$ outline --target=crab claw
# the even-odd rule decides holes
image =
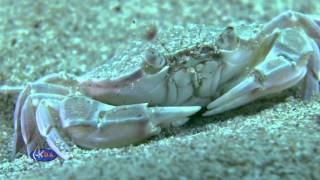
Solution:
[[[154,125],[161,127],[165,127],[172,126],[177,127],[175,126],[180,126],[186,123],[189,119],[188,117],[194,114],[200,110],[202,106],[178,106],[174,107],[150,107],[148,111],[149,111],[150,119]]]
[[[168,90],[168,85],[169,67],[166,63],[166,61],[162,54],[157,52],[155,49],[149,48],[144,51],[141,56],[135,57],[134,58],[138,62],[135,70],[129,71],[124,75],[113,78],[100,77],[98,78],[88,78],[85,76],[78,78],[80,88],[84,94],[97,100],[108,104],[117,105],[137,104],[142,103],[148,102],[148,104],[152,106],[159,105],[164,105],[167,100],[169,95]],[[113,68],[116,69],[121,69],[119,68]]]
[[[313,65],[319,65],[319,51],[314,46],[314,42],[309,40],[308,38],[304,38],[304,34],[300,32],[292,30],[288,30],[278,40],[263,62],[257,65],[249,76],[245,78],[237,85],[211,103],[207,107],[208,111],[203,114],[205,116],[216,114],[241,106],[265,95],[275,93],[291,87],[298,83],[301,79],[306,78],[306,84],[304,88],[304,98],[309,99],[311,95],[319,93],[319,87],[316,82],[318,81],[317,76],[319,73],[319,66],[310,66]],[[285,46],[288,44],[294,44],[290,41],[292,37],[296,38],[300,36],[301,37],[300,41],[296,41],[296,47]]]
[[[279,92],[290,87],[294,85],[298,82],[304,77],[306,73],[306,69],[302,68],[296,71],[292,71],[292,65],[288,63],[283,62],[283,65],[274,69],[269,71],[267,70],[264,72],[258,71],[249,77],[244,80],[239,84],[230,90],[222,96],[209,104],[207,107],[208,111],[204,113],[204,116],[214,115],[240,106],[248,103],[254,100],[271,93]],[[283,76],[284,71],[289,76]]]
[[[142,104],[138,104],[118,106],[113,106],[106,104],[81,96],[76,96],[65,99],[60,110],[60,115],[62,126],[70,136],[73,142],[82,147],[89,148],[119,147],[137,143],[160,132],[162,127],[166,127],[170,125],[176,126],[184,124],[188,120],[188,116],[192,115],[200,110],[201,106],[177,107],[148,107],[146,103]]]
[[[146,74],[143,70],[138,70],[132,74],[120,78],[115,80],[90,80],[81,82],[80,87],[82,88],[86,95],[103,102],[114,105],[133,104],[147,102],[152,105],[162,104],[162,103],[166,98],[166,82],[168,67],[164,67],[161,71],[154,74]]]

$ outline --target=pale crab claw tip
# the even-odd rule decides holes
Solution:
[[[204,116],[210,116],[216,114],[215,110],[210,110],[212,111],[208,111],[202,114],[202,116],[206,117]]]
[[[253,95],[253,96],[248,94],[248,95],[241,96],[237,98],[230,102],[228,102],[223,105],[222,106],[211,109],[207,109],[209,110],[201,115],[203,116],[210,116],[218,114],[235,108],[248,103],[252,101],[258,97],[258,96]]]
[[[152,107],[150,108],[153,117],[151,118],[153,122],[157,125],[164,126],[172,125],[173,126],[178,126],[182,125],[186,122],[187,122],[189,118],[188,117],[198,112],[201,108],[201,106],[178,106],[176,107]]]
[[[217,107],[222,106],[227,103],[232,101],[232,100],[236,99],[241,96],[245,95],[253,90],[257,88],[259,88],[259,84],[255,82],[255,78],[253,77],[248,77],[248,78],[239,84],[235,87],[230,90],[222,96],[218,98],[214,101],[212,102],[208,105],[207,106],[208,109],[212,109]]]
[[[71,156],[67,154],[60,154],[60,156],[63,160],[67,160],[71,159]]]

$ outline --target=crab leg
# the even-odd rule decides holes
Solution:
[[[311,45],[314,51],[308,64],[308,71],[306,76],[305,77],[303,86],[302,91],[303,89],[302,96],[305,101],[306,100],[310,100],[312,96],[313,95],[319,93],[320,87],[319,88],[320,72],[320,50],[318,47],[318,46],[315,41],[311,40]]]
[[[18,152],[20,152],[23,146],[23,140],[27,145],[30,141],[35,132],[34,128],[31,128],[36,126],[32,124],[35,118],[31,118],[35,112],[33,109],[34,104],[32,98],[39,99],[40,94],[42,98],[50,97],[53,94],[67,95],[70,91],[68,89],[62,86],[50,84],[44,84],[41,83],[37,84],[29,84],[19,95],[16,106],[14,116],[14,149],[13,153],[14,155]],[[31,92],[38,95],[34,97],[30,97]],[[30,148],[27,147],[28,154],[31,149],[32,149],[30,144]],[[26,134],[22,135],[23,132],[31,133],[28,135]],[[21,119],[27,119],[26,120]]]
[[[320,33],[319,20],[316,19],[311,17],[312,16],[305,15],[301,13],[293,11],[288,11],[281,14],[274,18],[269,22],[265,25],[258,35],[258,36],[262,37],[266,34],[272,33],[274,30],[279,29],[284,29],[290,27],[299,27],[303,28],[310,38],[314,39],[319,45],[320,41]]]
[[[45,76],[42,78],[38,79],[35,83],[47,83],[58,84],[62,82],[62,84],[67,84],[74,83],[76,82],[75,78],[76,79],[74,75],[63,73],[54,73]],[[18,94],[22,92],[22,91],[27,88],[24,86],[12,86],[2,85],[4,86],[0,86],[0,93],[3,94]]]
[[[21,120],[21,112],[26,100],[31,93],[35,93],[60,94],[65,95],[69,93],[69,89],[64,87],[64,86],[52,84],[47,83],[74,84],[76,83],[74,76],[68,74],[62,73],[56,73],[45,76],[34,83],[27,85],[27,87],[19,86],[0,86],[0,93],[7,94],[14,94],[19,93],[19,94],[15,108],[14,117],[14,131],[15,129],[14,138],[14,148],[13,153],[14,155],[18,152],[22,151],[23,145],[23,137],[22,137],[20,124]],[[25,142],[28,139],[29,146],[27,143],[27,149],[28,153],[33,148],[32,142],[29,142],[29,135]]]
[[[14,156],[17,152],[20,152],[23,146],[23,144],[20,125],[20,116],[22,107],[25,102],[26,98],[28,97],[31,92],[31,90],[37,92],[41,92],[34,89],[33,85],[27,85],[27,87],[21,86],[7,86],[5,85],[0,87],[0,93],[5,94],[19,94],[15,108],[14,119],[14,127],[15,131],[14,136],[14,148],[13,152]],[[57,73],[49,75],[48,75],[40,79],[35,83],[33,84],[43,84],[41,85],[35,85],[39,87],[41,86],[44,87],[47,85],[43,83],[51,83],[69,81],[67,82],[75,82],[72,80],[68,80],[68,77],[72,77],[73,76],[67,74],[61,73]],[[49,86],[48,90],[42,90],[42,93],[43,92],[50,93],[54,88],[53,93],[64,94],[68,92],[67,88],[60,86],[59,90],[53,86],[57,86],[55,85],[49,85]]]
[[[0,93],[3,94],[17,94],[21,92],[25,87],[23,86],[12,86],[2,85],[4,86],[0,86]]]
[[[14,114],[14,142],[13,155],[16,155],[17,152],[20,152],[24,145],[23,140],[23,138],[21,132],[21,126],[20,122],[21,118],[21,111],[22,107],[25,102],[26,99],[30,93],[30,86],[27,86],[19,95],[17,99],[17,103],[16,104]]]
[[[59,122],[55,122],[55,119],[59,119],[58,116],[58,112],[56,111],[56,116],[54,116],[52,112],[50,112],[51,108],[61,103],[59,101],[46,99],[47,100],[41,100],[41,101],[38,106],[36,112],[36,118],[37,128],[41,136],[44,137],[50,148],[57,153],[60,157],[64,159],[68,159],[69,157],[67,153],[69,149],[69,147],[65,142],[58,132],[57,127]],[[52,103],[56,105],[48,105]]]
[[[42,98],[43,99],[53,99],[62,101],[61,100],[65,97],[60,95],[46,94],[36,94],[34,95],[30,95],[26,100],[22,108],[21,113],[20,126],[21,124],[21,132],[24,142],[27,147],[27,152],[29,156],[35,148],[37,146],[42,142],[41,136],[37,130],[36,111],[38,105]]]

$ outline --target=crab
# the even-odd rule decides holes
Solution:
[[[105,64],[82,76],[76,76],[65,73],[50,74],[22,88],[16,88],[2,87],[0,91],[7,93],[19,91],[14,116],[14,154],[21,152],[32,153],[39,144],[45,144],[57,153],[63,159],[69,159],[70,142],[87,149],[95,148],[118,147],[138,143],[152,136],[159,134],[162,128],[173,126],[180,126],[187,122],[191,116],[203,108],[203,116],[210,116],[230,110],[249,103],[259,98],[285,90],[298,84],[302,86],[302,98],[308,100],[314,95],[319,94],[320,64],[320,53],[319,49],[320,39],[319,19],[314,16],[303,14],[298,12],[288,11],[279,15],[264,25],[241,25],[215,29],[198,25],[191,25],[187,28],[178,27],[166,34],[149,42],[133,43],[133,47],[114,57]]]

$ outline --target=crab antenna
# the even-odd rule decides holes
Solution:
[[[21,92],[25,87],[23,86],[12,86],[2,85],[4,86],[0,86],[0,94],[17,94]]]

